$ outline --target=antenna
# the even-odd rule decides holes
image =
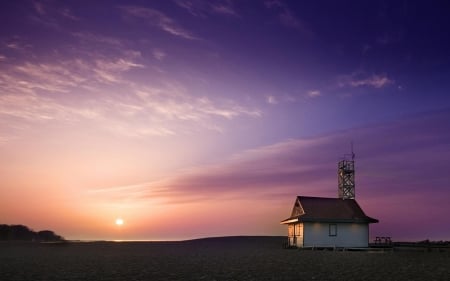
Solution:
[[[351,154],[344,154],[344,159],[338,162],[338,197],[342,199],[355,199],[355,169],[354,164],[355,154],[353,150],[353,140],[351,143]],[[348,159],[351,157],[351,160]]]
[[[351,141],[350,144],[351,153],[349,154],[344,154],[343,158],[340,159],[344,160],[349,161],[354,161],[355,159],[355,155],[353,147],[353,141]]]
[[[355,158],[355,154],[353,148],[353,141],[351,141],[351,157],[353,162]]]

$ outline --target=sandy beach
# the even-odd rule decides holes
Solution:
[[[357,252],[307,251],[282,249],[280,237],[241,237],[239,238],[224,238],[206,239],[178,242],[103,242],[52,244],[26,243],[0,243],[0,271],[2,280],[448,280],[450,276],[450,252],[381,252],[377,253]]]

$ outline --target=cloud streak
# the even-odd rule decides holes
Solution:
[[[270,95],[266,97],[266,102],[269,104],[273,105],[278,104],[278,102],[277,98],[273,95]]]
[[[374,74],[370,76],[365,76],[360,73],[352,73],[354,74],[340,76],[338,79],[338,87],[354,87],[352,88],[360,87],[371,87],[379,89],[393,84],[396,82],[391,79],[385,74]]]
[[[231,1],[219,1],[221,2],[211,3],[210,2],[210,7],[211,9],[214,13],[221,14],[229,16],[240,17],[237,11],[234,9]]]
[[[51,2],[47,1],[33,1],[33,6],[35,14],[29,17],[31,20],[56,31],[62,31],[66,32],[69,30],[67,26],[64,26],[64,21],[68,20],[73,22],[77,22],[81,20],[81,18],[75,15],[71,9],[64,5],[58,7]]]
[[[82,32],[78,31],[76,32],[72,32],[71,34],[82,42],[89,43],[99,43],[104,44],[115,47],[122,47],[124,46],[124,42],[114,37],[106,36],[89,32]]]
[[[207,2],[199,0],[176,0],[175,3],[180,7],[184,9],[194,16],[203,18],[209,16],[213,14],[217,15],[217,14],[221,15],[226,16],[240,17],[239,13],[235,9],[232,2],[228,0],[222,1],[207,1]]]
[[[167,55],[163,50],[159,49],[154,49],[152,53],[154,58],[160,61],[164,60],[164,59],[166,56]]]
[[[305,23],[294,15],[287,5],[284,2],[276,0],[269,0],[264,2],[265,7],[272,10],[276,11],[279,22],[286,27],[295,29],[299,31],[303,34],[309,37],[313,36],[313,32],[308,28],[307,28]]]
[[[166,85],[166,89],[148,88],[137,89],[135,92],[144,106],[151,109],[156,113],[170,120],[176,119],[188,121],[191,120],[193,121],[206,120],[212,117],[218,117],[230,120],[241,115],[246,115],[252,117],[261,117],[261,112],[256,109],[250,109],[239,105],[229,100],[222,100],[216,103],[207,97],[193,97],[186,94],[184,88],[171,83],[170,85]]]
[[[131,17],[142,19],[149,23],[151,25],[156,26],[160,29],[172,35],[186,39],[193,40],[197,38],[188,31],[178,25],[174,20],[163,13],[154,9],[135,6],[122,6],[118,7],[123,11],[126,16]]]
[[[321,92],[318,90],[311,90],[307,92],[307,97],[310,98],[316,98],[320,96],[321,96]]]

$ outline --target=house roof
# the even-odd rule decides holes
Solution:
[[[281,224],[287,224],[295,222],[342,222],[365,223],[377,223],[377,220],[366,215],[356,201],[357,200],[352,199],[330,198],[316,197],[298,196],[292,211],[291,217],[282,221]]]

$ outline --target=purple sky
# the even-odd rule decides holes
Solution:
[[[7,1],[0,4],[0,189],[0,223],[23,223],[37,230],[49,228],[70,239],[182,239],[207,236],[238,235],[284,235],[287,230],[278,222],[288,217],[297,195],[337,197],[337,163],[353,143],[356,156],[356,198],[367,214],[381,221],[371,227],[371,236],[391,236],[393,240],[450,240],[450,38],[450,4],[445,1],[344,1],[174,1]],[[118,216],[125,221],[123,227],[113,225]]]

